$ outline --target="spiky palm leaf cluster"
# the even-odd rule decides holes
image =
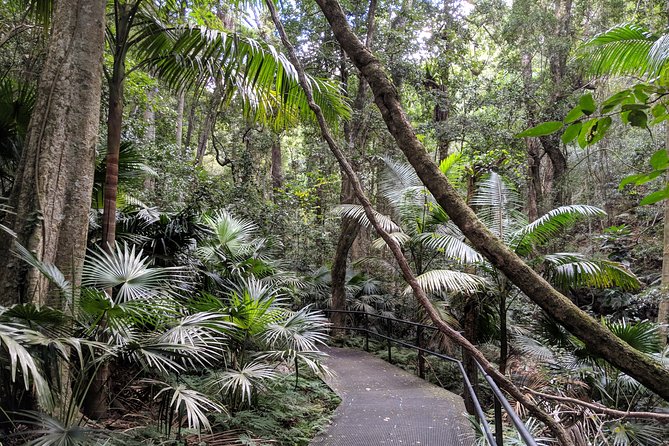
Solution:
[[[160,403],[160,413],[168,432],[173,423],[195,429],[210,429],[207,413],[224,410],[227,405],[237,407],[251,403],[250,395],[255,394],[281,375],[275,369],[280,362],[296,371],[302,363],[317,373],[326,373],[319,348],[325,343],[328,323],[324,316],[307,307],[293,312],[274,282],[255,276],[247,270],[215,295],[193,296],[190,271],[179,267],[158,267],[138,249],[126,245],[117,247],[110,253],[94,250],[90,252],[84,265],[82,287],[74,287],[57,268],[39,261],[29,252],[17,245],[17,254],[47,277],[66,303],[67,313],[50,308],[21,305],[0,309],[0,362],[9,372],[5,378],[14,389],[35,390],[45,414],[32,413],[23,419],[43,434],[37,444],[46,444],[54,438],[81,444],[100,434],[81,427],[77,407],[96,371],[107,364],[137,370],[135,386],[152,389],[154,399]],[[212,219],[209,235],[217,247],[208,252],[218,260],[215,250],[238,261],[254,255],[260,248],[251,235],[256,227],[227,213],[220,213]],[[64,387],[54,381],[53,364],[67,362],[74,378],[73,395],[59,394]],[[190,388],[175,378],[192,373],[210,375],[209,386],[202,389]],[[57,402],[67,405],[67,417],[54,421],[51,412]]]

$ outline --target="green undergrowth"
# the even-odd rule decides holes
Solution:
[[[114,434],[107,444],[116,446],[163,445],[188,445],[209,446],[208,438],[217,439],[210,444],[220,444],[220,433],[230,433],[238,443],[230,443],[252,446],[279,445],[284,446],[305,446],[328,426],[332,415],[341,400],[321,379],[313,374],[301,374],[296,389],[294,375],[286,375],[273,382],[263,391],[258,392],[253,408],[224,414],[211,414],[213,434],[206,434],[198,438],[194,433],[187,430],[182,431],[180,437],[176,439],[174,431],[169,439],[155,427],[149,426],[135,428],[122,434]]]
[[[327,427],[334,411],[341,401],[339,397],[318,377],[306,375],[300,377],[296,389],[294,376],[286,376],[273,383],[271,388],[259,394],[257,403],[253,409],[239,411],[234,413],[229,417],[217,416],[218,429],[235,429],[252,432],[254,437],[272,440],[283,446],[306,446],[317,435]]]

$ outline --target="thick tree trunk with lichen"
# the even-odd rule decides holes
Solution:
[[[60,0],[54,2],[53,24],[48,51],[39,82],[36,103],[10,201],[16,213],[3,224],[17,232],[16,240],[43,262],[55,264],[75,286],[79,281],[79,272],[85,256],[88,218],[93,182],[95,150],[99,126],[105,3],[93,0]],[[49,298],[49,284],[42,275],[11,255],[12,239],[0,232],[0,304],[8,305],[21,302],[33,302],[38,305],[59,304]]]
[[[475,248],[500,270],[521,290],[552,317],[585,343],[589,350],[636,379],[665,399],[669,399],[669,370],[650,357],[634,349],[576,306],[573,302],[553,288],[550,284],[492,234],[487,230],[430,158],[425,149],[417,138],[415,132],[401,106],[397,92],[380,62],[364,45],[350,29],[343,11],[336,0],[316,0],[324,13],[337,40],[367,80],[374,95],[375,101],[390,132],[424,184]]]

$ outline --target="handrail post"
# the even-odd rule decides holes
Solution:
[[[423,327],[419,325],[416,328],[417,332],[416,337],[416,344],[418,348],[418,374],[421,379],[425,379],[425,363],[424,354],[422,350],[422,337]]]
[[[501,404],[497,397],[494,397],[494,414],[495,430],[495,434],[496,442],[497,446],[503,446],[503,436],[502,413],[502,409]]]
[[[365,327],[365,351],[369,353],[369,319],[368,314],[366,311],[364,315]]]
[[[387,339],[388,357],[388,362],[392,364],[391,345],[391,334],[392,334],[391,330],[392,326],[390,317],[387,320],[387,333],[388,341]]]

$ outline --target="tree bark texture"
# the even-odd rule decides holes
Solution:
[[[7,223],[17,234],[16,241],[35,254],[40,261],[56,265],[74,285],[78,285],[86,247],[88,216],[92,192],[96,141],[98,137],[102,75],[102,62],[105,16],[105,2],[94,0],[55,0],[52,27],[48,51],[39,82],[36,102],[10,201],[16,213]],[[48,281],[39,273],[11,255],[12,241],[7,235],[0,235],[0,303],[6,305],[22,302],[33,302],[38,305],[55,304],[48,299]]]
[[[551,316],[584,342],[591,352],[602,357],[664,398],[669,400],[669,370],[653,359],[637,351],[581,310],[565,296],[560,293],[498,239],[488,231],[433,162],[416,136],[415,132],[401,106],[396,89],[388,77],[383,66],[350,29],[343,11],[336,0],[316,0],[326,17],[337,40],[367,80],[374,95],[375,101],[390,132],[424,184],[475,248],[485,256],[495,267],[499,269],[523,292]]]
[[[118,169],[121,138],[124,101],[124,85],[126,73],[126,58],[128,47],[129,34],[139,2],[132,4],[121,3],[117,5],[115,38],[114,42],[112,75],[109,81],[109,107],[107,119],[107,143],[106,166],[104,189],[102,232],[102,248],[108,251],[112,250],[115,243],[116,219],[116,205],[118,190]]]
[[[283,172],[282,165],[283,163],[282,158],[281,141],[279,135],[273,135],[273,138],[271,152],[271,170],[272,186],[275,191],[280,190],[283,186]]]

